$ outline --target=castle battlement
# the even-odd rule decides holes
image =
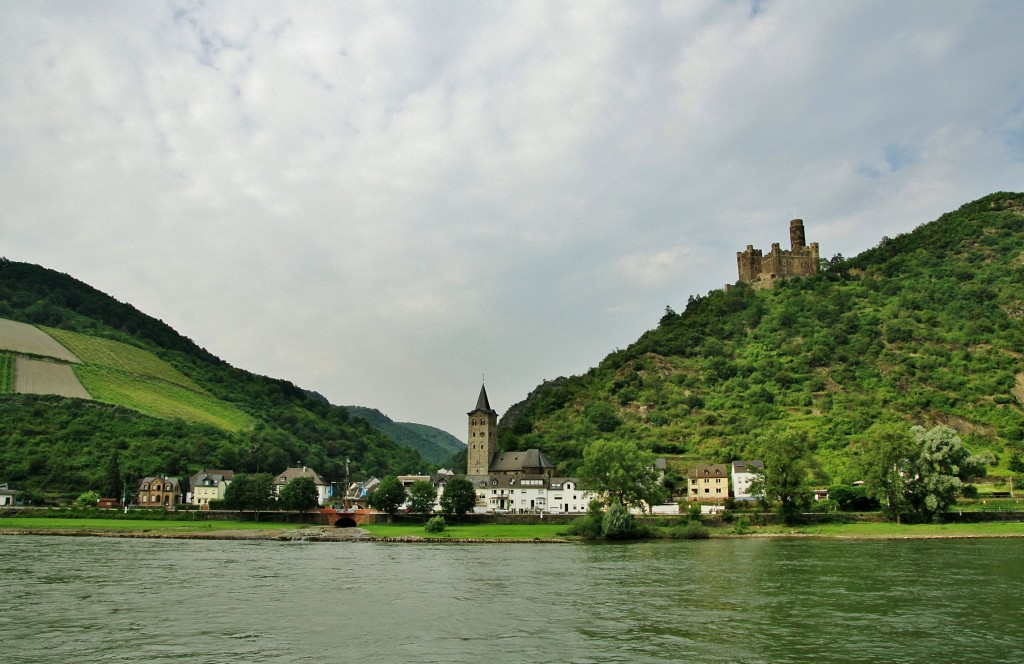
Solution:
[[[770,251],[766,254],[749,244],[744,251],[737,252],[739,281],[753,284],[757,287],[770,287],[776,279],[795,276],[807,276],[819,273],[819,247],[817,242],[806,245],[803,220],[795,219],[790,222],[790,231],[791,249],[782,250],[780,243],[772,243]]]

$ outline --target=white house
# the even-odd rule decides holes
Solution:
[[[282,487],[292,480],[301,477],[308,477],[312,478],[316,487],[318,496],[318,505],[323,506],[329,502],[331,494],[330,489],[330,485],[326,482],[313,470],[304,466],[301,468],[289,468],[274,478],[273,483],[275,496],[279,495],[280,489]]]
[[[762,473],[764,472],[764,465],[762,460],[754,460],[748,461],[738,460],[731,463],[731,479],[733,491],[733,498],[737,500],[750,501],[756,498],[750,494],[750,486],[756,476],[755,469]]]

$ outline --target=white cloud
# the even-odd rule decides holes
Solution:
[[[801,216],[824,254],[850,255],[993,190],[1018,188],[1024,174],[1021,15],[1011,3],[777,3],[447,2],[423,4],[137,3],[132,5],[9,3],[0,7],[0,158],[3,254],[65,271],[164,320],[236,366],[292,380],[338,401],[379,407],[393,417],[437,424],[459,434],[482,372],[496,408],[504,409],[546,378],[583,371],[657,322],[664,308],[735,279],[735,250],[784,240],[788,218]]]

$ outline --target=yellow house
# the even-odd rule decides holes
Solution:
[[[729,468],[727,464],[697,464],[688,472],[688,486],[687,497],[690,502],[722,502],[729,497]]]

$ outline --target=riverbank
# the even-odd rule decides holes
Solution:
[[[276,523],[222,522],[127,521],[95,519],[46,519],[0,518],[0,535],[19,535],[217,540],[242,540],[326,542],[367,541],[414,543],[429,542],[458,543],[565,543],[583,540],[566,535],[564,525],[450,525],[443,533],[427,534],[421,525],[405,524],[375,524],[360,528],[337,528],[326,526]],[[795,527],[777,526],[751,527],[741,534],[728,527],[709,528],[710,538],[811,538],[853,540],[902,540],[992,538],[1024,538],[1024,522],[1010,522],[903,525],[885,522],[873,523],[824,524]]]

